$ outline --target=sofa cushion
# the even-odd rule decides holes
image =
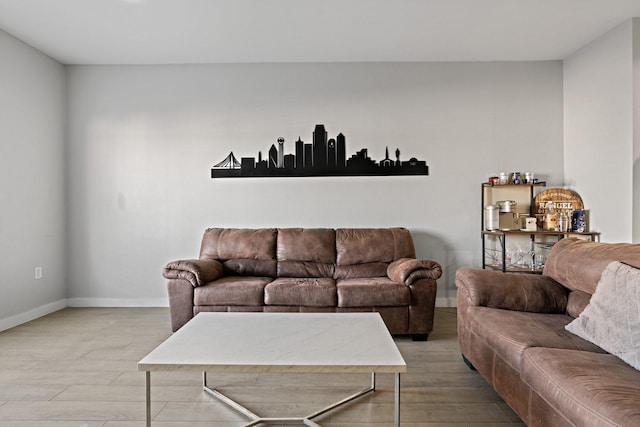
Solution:
[[[568,295],[566,312],[572,317],[575,318],[579,316],[589,303],[591,296],[592,295],[585,292],[579,291],[570,291],[569,295]]]
[[[599,347],[568,332],[564,328],[573,318],[567,315],[523,312],[481,307],[469,307],[465,326],[482,339],[503,359],[515,370],[520,371],[521,367],[522,356],[525,350],[531,347],[544,347],[583,350],[604,353]]]
[[[328,264],[312,262],[296,261],[279,261],[277,264],[277,277],[309,278],[332,278],[334,274],[335,268],[334,264]]]
[[[409,306],[411,299],[410,288],[401,283],[396,282],[384,277],[372,278],[344,279],[337,281],[338,307],[344,308],[349,307],[373,307],[396,306]]]
[[[265,304],[270,305],[306,306],[311,307],[335,307],[337,303],[336,288],[335,281],[330,278],[278,278],[265,286]]]
[[[337,279],[364,278],[379,277],[385,277],[389,263],[379,262],[372,262],[374,263],[369,263],[349,265],[336,265],[335,268],[334,278]]]
[[[216,228],[210,228],[205,231],[201,245],[200,258],[205,258],[221,260],[236,259],[275,259],[275,254],[277,230],[272,228],[258,229],[238,229]]]
[[[213,259],[221,261],[225,269],[225,274],[232,274],[254,276],[267,276],[276,277],[276,242],[277,230],[273,228],[257,229],[232,229],[210,228],[205,231],[201,244],[199,259]]]
[[[374,229],[359,228],[357,229],[336,229],[336,239],[337,265],[345,265],[371,263],[375,263],[380,262],[389,263],[397,259],[405,257],[410,258],[415,258],[415,251],[412,238],[408,230],[404,228],[396,228]]]
[[[276,277],[277,273],[277,264],[275,260],[238,259],[230,259],[222,262],[225,275],[255,276],[264,277]]]
[[[311,261],[320,263],[333,264],[336,258],[335,237],[335,231],[332,229],[283,228],[278,229],[277,244],[277,261]]]
[[[263,277],[254,277],[226,276],[215,281],[194,289],[194,305],[199,306],[207,305],[212,306],[218,305],[259,306],[264,305],[264,286],[273,280],[271,278]]]
[[[549,348],[530,348],[525,351],[522,363],[521,378],[543,399],[565,417],[571,424],[579,426],[640,426],[640,373],[611,354],[601,354],[581,351]]]
[[[633,265],[640,266],[640,245],[625,243],[604,243],[587,241],[574,238],[565,238],[555,244],[546,259],[543,275],[548,276],[572,290],[579,290],[589,294],[593,294],[602,273],[609,263],[616,261],[620,261]]]
[[[589,304],[579,316],[566,326],[567,330],[595,344],[626,362],[636,369],[640,371],[640,270],[628,265],[618,262],[612,262],[605,269]]]
[[[278,229],[277,245],[277,277],[295,277],[299,278],[320,277],[333,277],[335,260],[335,231],[330,229],[286,228]]]

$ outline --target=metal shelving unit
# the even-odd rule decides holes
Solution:
[[[489,205],[495,205],[498,200],[512,200],[516,202],[516,212],[534,216],[535,212],[532,205],[534,197],[538,190],[546,186],[546,181],[526,184],[500,184],[482,183],[481,213],[482,265],[484,269],[496,269],[504,272],[541,273],[547,253],[556,242],[567,237],[575,237],[599,242],[600,233],[594,232],[572,232],[550,231],[539,229],[535,231],[513,230],[485,230],[485,207]],[[507,240],[518,246],[519,250],[510,250]],[[535,257],[536,253],[539,258],[538,262]]]

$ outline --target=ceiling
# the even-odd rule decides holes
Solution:
[[[555,60],[563,58],[630,18],[640,16],[640,0],[0,0],[0,28],[65,64],[166,64],[199,63],[391,61],[486,61]]]

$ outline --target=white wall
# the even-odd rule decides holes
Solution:
[[[438,305],[453,304],[455,297],[454,272],[459,266],[480,266],[480,183],[500,171],[533,171],[553,184],[562,183],[562,63],[556,61],[517,63],[410,63],[270,64],[155,66],[68,66],[69,126],[68,190],[69,194],[69,301],[71,305],[148,304],[167,303],[162,268],[171,259],[197,257],[202,230],[211,226],[234,227],[298,226],[311,227],[367,227],[406,226],[413,232],[419,257],[437,260],[446,268],[438,293]],[[430,176],[403,177],[210,179],[210,168],[233,150],[237,157],[265,154],[280,135],[286,139],[285,150],[290,153],[298,136],[309,143],[315,123],[323,123],[330,135],[346,134],[348,155],[365,146],[376,160],[383,158],[385,147],[428,161]]]
[[[0,331],[66,306],[65,240],[64,142],[66,98],[65,93],[65,71],[64,66],[0,30],[0,296]],[[38,266],[43,267],[43,279],[34,280],[34,269]]]
[[[634,93],[637,89],[634,80],[633,28],[638,26],[637,20],[629,20],[567,58],[564,62],[564,114],[565,118],[564,145],[565,160],[564,165],[566,186],[575,190],[582,196],[586,209],[590,209],[591,229],[602,232],[601,241],[618,242],[631,242],[633,238],[633,216],[639,221],[639,212],[633,212],[633,200],[638,198],[639,185],[634,187],[634,161],[638,156],[638,150],[634,151],[634,130],[639,129],[634,111]]]

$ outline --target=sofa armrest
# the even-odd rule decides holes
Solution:
[[[391,280],[404,283],[408,286],[418,279],[431,279],[435,280],[441,277],[442,271],[440,264],[434,261],[428,260],[421,260],[410,258],[401,258],[389,264],[387,271],[387,275]]]
[[[223,267],[221,263],[215,260],[192,259],[190,260],[179,260],[168,263],[163,272],[163,276],[168,279],[183,279],[188,281],[193,287],[197,287],[223,276]]]
[[[458,289],[458,299],[465,299],[463,306],[481,306],[519,311],[543,313],[566,313],[568,290],[556,281],[546,276],[522,273],[505,273],[497,271],[468,268],[461,268],[456,273],[455,283]]]

